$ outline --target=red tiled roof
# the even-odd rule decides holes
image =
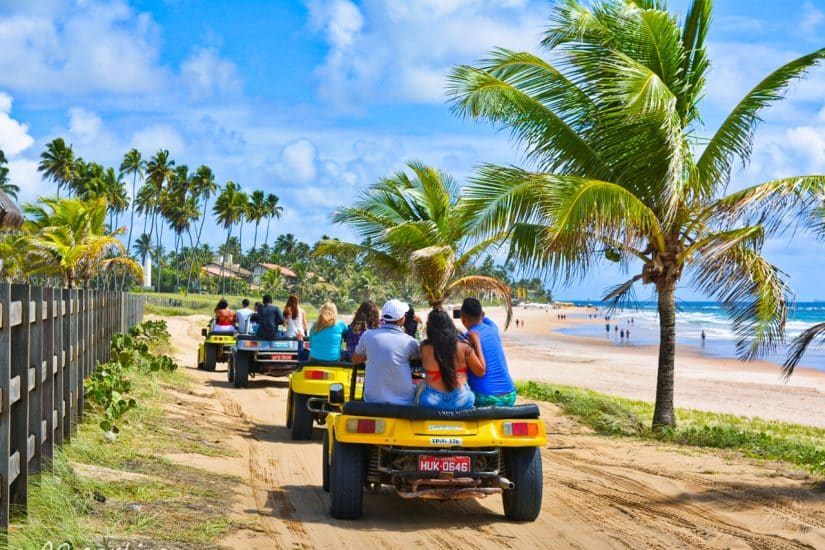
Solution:
[[[292,277],[294,278],[298,276],[294,271],[286,267],[281,266],[276,264],[268,263],[259,263],[258,265],[268,270],[278,270],[283,276],[288,277]]]

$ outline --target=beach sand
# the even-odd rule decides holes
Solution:
[[[541,381],[592,389],[603,393],[652,402],[655,398],[658,346],[631,346],[615,343],[613,339],[572,336],[553,331],[577,323],[604,324],[603,311],[593,321],[586,318],[588,310],[584,308],[552,309],[548,310],[515,308],[514,318],[524,322],[524,326],[516,328],[514,323],[502,334],[512,378],[522,381]],[[809,369],[798,369],[787,383],[781,378],[781,366],[765,361],[743,362],[739,360],[703,357],[695,348],[681,347],[677,350],[674,404],[679,408],[690,408],[797,423],[825,428],[825,372]],[[487,314],[503,328],[504,308],[488,308]],[[586,317],[558,320],[559,313]]]

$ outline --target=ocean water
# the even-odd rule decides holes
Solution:
[[[598,308],[596,315],[601,323],[590,325],[581,325],[558,330],[562,333],[573,335],[605,338],[620,346],[651,345],[658,344],[659,325],[655,302],[639,302],[634,308],[618,309],[608,314],[606,303],[575,301],[576,305],[591,305]],[[709,357],[736,357],[735,338],[728,316],[717,302],[677,302],[677,344],[695,347],[701,353]],[[798,302],[790,309],[786,329],[786,343],[790,342],[804,330],[817,323],[825,321],[825,302]],[[825,371],[825,348],[813,341],[799,365]],[[787,354],[788,346],[783,344],[774,352],[762,357],[779,365],[783,363]],[[569,314],[569,318],[588,318],[587,312]],[[630,331],[630,338],[620,339],[621,330]],[[610,315],[610,331],[606,330],[606,314]],[[701,337],[703,330],[706,336],[704,342]]]

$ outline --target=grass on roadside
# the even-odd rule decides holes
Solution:
[[[70,443],[55,453],[53,471],[42,475],[30,485],[28,516],[17,520],[9,529],[7,544],[12,548],[41,548],[50,540],[55,548],[62,542],[69,542],[74,547],[121,546],[128,541],[140,541],[160,546],[174,544],[189,546],[209,545],[232,526],[225,516],[226,498],[237,487],[238,479],[170,462],[162,457],[169,453],[196,453],[209,456],[224,455],[233,452],[217,445],[205,426],[201,427],[169,417],[163,406],[175,399],[163,388],[185,389],[189,382],[181,372],[159,372],[150,373],[130,372],[134,396],[141,405],[124,416],[116,441],[109,440],[98,426],[99,419],[88,413]],[[76,474],[71,466],[76,463],[107,469],[103,475]]]
[[[806,468],[815,473],[825,474],[825,429],[748,417],[689,409],[677,409],[678,424],[675,429],[652,430],[653,403],[611,396],[580,388],[535,382],[517,384],[519,396],[555,403],[567,414],[575,417],[598,433],[605,435],[636,437],[684,445],[737,450],[752,458],[783,460]]]

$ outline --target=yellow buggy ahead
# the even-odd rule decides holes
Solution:
[[[228,362],[231,352],[230,348],[236,344],[236,339],[234,333],[214,333],[208,328],[203,328],[201,333],[205,340],[199,346],[197,356],[197,368],[209,371],[215,371],[217,362]]]
[[[343,404],[343,386],[334,384],[330,390],[326,430],[323,442],[323,488],[330,492],[330,514],[337,519],[358,519],[362,513],[364,488],[390,485],[402,498],[422,498],[443,500],[486,497],[491,494],[501,494],[506,518],[513,521],[534,521],[541,510],[543,487],[540,449],[546,445],[545,427],[535,404],[510,407],[485,407],[459,411],[444,411],[420,407],[388,405],[349,401]]]

